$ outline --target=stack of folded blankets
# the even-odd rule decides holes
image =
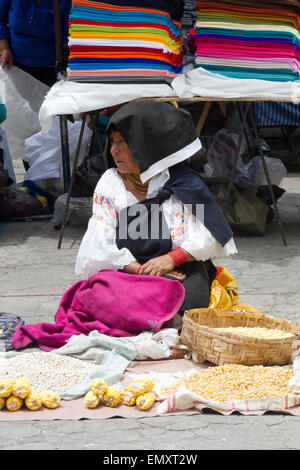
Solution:
[[[156,82],[170,81],[183,71],[183,42],[181,24],[184,4],[183,0],[73,0],[69,20],[69,47],[70,51],[68,67],[68,79],[83,82]]]
[[[197,21],[192,37],[195,49],[196,67],[202,67],[212,72],[235,78],[251,78],[284,82],[300,80],[300,0],[223,0],[219,1],[197,0],[196,7]]]
[[[193,52],[189,46],[190,32],[195,26],[197,17],[196,16],[196,0],[184,0],[184,7],[182,19],[181,24],[182,22],[182,29],[184,48],[184,54],[183,59],[184,71],[188,71],[190,69],[195,67],[195,56]]]

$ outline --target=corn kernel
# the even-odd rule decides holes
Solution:
[[[23,399],[13,395],[12,395],[6,399],[6,408],[10,411],[17,411],[22,407],[23,403]]]
[[[279,398],[291,393],[289,386],[289,382],[293,375],[293,370],[276,367],[252,366],[246,366],[238,364],[226,364],[221,366],[209,367],[178,381],[174,384],[170,386],[162,388],[160,392],[163,396],[167,396],[180,387],[184,386],[189,390],[207,400],[218,402],[223,402],[229,400],[258,399],[275,397],[273,398]]]
[[[31,386],[29,381],[25,378],[20,378],[16,380],[13,386],[12,391],[13,395],[22,399],[26,398],[29,394],[31,390]]]
[[[8,379],[4,379],[0,380],[0,397],[4,398],[9,397],[12,393],[14,383],[15,383],[13,379],[7,378]]]
[[[229,332],[240,335],[245,336],[264,339],[279,339],[292,337],[295,336],[291,333],[283,330],[273,328],[273,329],[264,328],[258,327],[223,327],[225,328],[218,327],[213,329],[221,332]]]
[[[139,395],[141,396],[137,397],[136,402],[137,407],[142,411],[148,410],[149,409],[154,405],[156,398],[156,394],[153,392],[148,392],[143,395]]]
[[[42,407],[43,403],[42,399],[40,396],[40,394],[34,391],[31,391],[29,395],[25,398],[25,403],[26,407],[32,411],[34,411],[38,410]]]
[[[5,398],[0,397],[0,410],[4,408],[5,404]]]

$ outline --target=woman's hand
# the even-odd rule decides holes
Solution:
[[[130,274],[136,274],[138,269],[141,265],[136,261],[132,261],[131,263],[127,265],[121,270],[119,271],[124,272]]]
[[[11,50],[9,46],[9,44],[7,40],[3,40],[1,41],[0,42],[0,65],[4,68],[6,65],[8,69],[9,68],[13,65],[13,55]]]
[[[167,274],[171,274],[174,270],[175,266],[175,263],[171,256],[170,256],[166,254],[152,259],[143,264],[139,272],[139,274],[148,275],[163,276]],[[181,275],[184,276],[185,279],[185,275]]]

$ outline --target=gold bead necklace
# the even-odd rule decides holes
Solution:
[[[148,191],[149,181],[145,183],[142,183],[140,179],[140,174],[138,173],[118,173],[126,186],[126,184],[139,194],[146,196]]]

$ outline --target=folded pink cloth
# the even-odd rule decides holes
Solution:
[[[12,339],[12,344],[15,349],[23,348],[32,343],[37,343],[39,348],[47,351],[63,346],[71,336],[81,334],[88,335],[92,330],[96,330],[105,335],[118,337],[133,336],[145,330],[153,330],[158,331],[164,327],[171,327],[173,318],[179,310],[185,298],[185,291],[183,286],[179,281],[155,276],[132,275],[114,271],[105,270],[94,275],[85,281],[79,281],[66,291],[62,298],[55,316],[55,324],[45,322],[32,325],[24,325],[17,328]]]

